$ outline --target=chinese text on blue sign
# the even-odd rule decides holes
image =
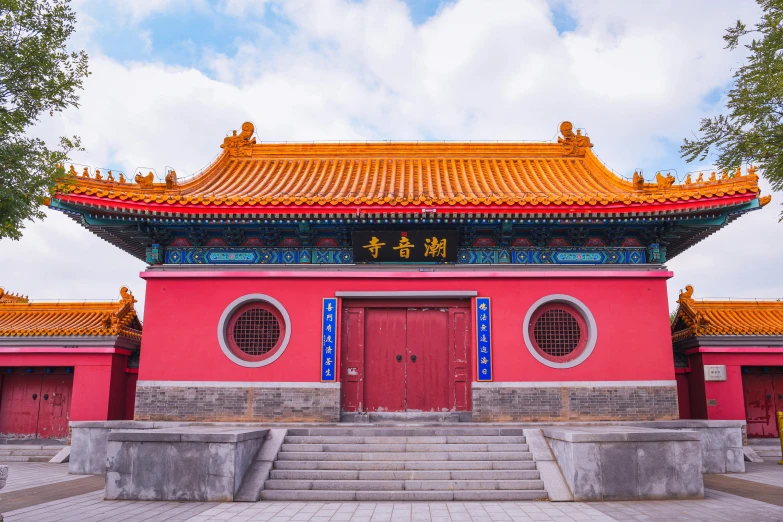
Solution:
[[[486,297],[477,297],[476,302],[477,346],[477,381],[492,381],[491,333],[491,315],[490,298]]]
[[[321,381],[336,381],[336,340],[337,298],[323,298],[322,325],[322,343],[321,366]]]

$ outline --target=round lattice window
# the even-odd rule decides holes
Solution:
[[[525,319],[525,342],[532,355],[545,365],[558,368],[565,368],[574,366],[585,360],[595,346],[596,336],[595,322],[589,310],[578,300],[564,295],[556,295],[543,298],[533,305],[528,312]]]
[[[288,342],[290,326],[288,315],[277,301],[267,296],[256,294],[238,299],[227,308],[221,318],[218,331],[220,344],[225,354],[237,364],[250,367],[262,366],[275,360],[285,348]]]

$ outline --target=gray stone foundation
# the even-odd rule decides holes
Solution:
[[[668,420],[678,418],[677,390],[673,381],[671,385],[650,385],[645,381],[635,385],[612,386],[607,383],[597,383],[593,386],[582,383],[473,383],[472,389],[473,403],[473,422],[498,422],[599,421]]]
[[[240,489],[247,471],[251,467],[268,431],[264,429],[236,428],[184,427],[180,428],[141,430],[128,430],[109,433],[106,454],[105,500],[163,500],[231,502]]]
[[[236,422],[259,421],[288,422],[338,422],[340,417],[340,384],[322,383],[193,382],[189,381],[139,381],[137,387],[134,419],[138,421],[217,421]]]
[[[670,499],[699,499],[704,497],[700,433],[694,431],[636,428],[628,426],[574,428],[556,427],[543,429],[543,434],[552,450],[575,501],[653,500]]]

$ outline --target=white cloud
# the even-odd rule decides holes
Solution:
[[[588,130],[598,155],[621,174],[629,177],[635,167],[644,167],[647,175],[671,165],[657,163],[674,155],[681,138],[697,128],[704,96],[727,82],[742,54],[723,51],[722,32],[739,17],[750,21],[757,16],[755,1],[724,0],[680,2],[597,1],[568,3],[578,28],[559,35],[544,0],[464,0],[446,5],[422,25],[414,25],[402,1],[292,0],[274,3],[279,16],[287,17],[293,29],[289,36],[260,34],[257,40],[238,42],[237,53],[230,56],[203,49],[203,59],[210,76],[198,70],[148,62],[119,63],[94,51],[91,56],[92,75],[85,84],[81,109],[41,122],[40,131],[49,136],[80,134],[88,151],[74,159],[82,163],[132,172],[136,166],[154,167],[160,175],[167,165],[188,176],[207,164],[218,152],[222,137],[247,119],[255,122],[259,140],[444,139],[550,140],[565,118]],[[769,207],[744,217],[669,263],[677,273],[669,288],[695,283],[698,294],[783,295],[783,288],[770,284],[783,252],[770,237],[780,233],[775,202]],[[14,290],[50,298],[49,274],[36,270],[48,263],[75,269],[87,263],[120,265],[121,251],[97,242],[85,259],[84,230],[55,218],[31,226],[21,243],[0,242],[0,268],[14,274]],[[203,2],[147,1],[121,7],[137,18],[174,8],[207,9]],[[103,283],[92,277],[58,289],[62,298],[106,297]],[[252,21],[261,14],[251,1],[225,0],[217,10]],[[36,247],[30,243],[43,242],[58,247],[35,251],[43,265],[31,268],[26,259]],[[69,228],[80,240],[65,241],[62,232]]]
[[[196,10],[204,12],[209,12],[210,8],[206,0],[107,0],[121,13],[130,14],[132,22],[138,22],[152,15],[177,10],[181,11],[190,10]],[[97,0],[101,2],[106,2],[106,0]]]

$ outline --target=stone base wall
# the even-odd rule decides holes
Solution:
[[[304,383],[239,383],[139,381],[136,392],[135,421],[221,421],[228,422],[265,421],[288,422],[338,422],[340,417],[340,384]]]
[[[672,385],[606,386],[569,386],[565,383],[555,386],[516,385],[512,383],[473,383],[473,421],[480,422],[525,421],[541,421],[656,420],[678,419],[677,387],[672,381]]]

